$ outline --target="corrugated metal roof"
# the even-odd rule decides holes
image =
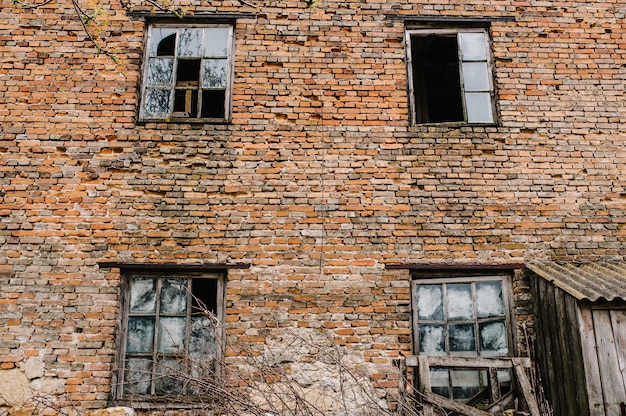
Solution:
[[[528,268],[548,281],[580,300],[586,299],[593,302],[603,299],[610,301],[617,299],[626,300],[626,262],[599,262],[578,264],[574,263],[562,263],[547,261],[545,262],[534,262],[526,264]]]

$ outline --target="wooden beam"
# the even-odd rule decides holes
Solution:
[[[528,408],[528,410],[531,416],[541,416],[538,404],[534,395],[532,387],[529,381],[525,371],[523,367],[519,364],[515,362],[514,370],[516,378],[520,393]]]
[[[444,397],[434,393],[428,390],[424,392],[424,400],[448,410],[452,410],[465,416],[494,416],[490,413],[488,413],[481,410]]]
[[[417,356],[418,366],[418,392],[421,393],[425,398],[428,393],[433,394],[431,390],[430,375],[430,370],[427,356]],[[432,406],[426,400],[422,400],[423,407],[422,411],[424,416],[434,416],[434,410]]]
[[[418,356],[406,356],[406,365],[409,367],[419,367],[419,360],[423,357],[427,359],[429,367],[449,367],[472,368],[512,368],[514,365],[512,360],[513,360],[524,368],[531,368],[531,360],[526,357],[504,358],[465,357],[437,356]]]

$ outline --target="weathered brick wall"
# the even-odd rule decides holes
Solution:
[[[234,339],[261,344],[285,327],[328,328],[340,343],[376,365],[383,385],[393,359],[411,352],[409,271],[384,269],[385,263],[500,264],[543,258],[576,260],[623,259],[626,192],[624,137],[626,59],[625,6],[611,1],[584,2],[422,1],[321,2],[311,10],[305,4],[285,0],[255,9],[235,1],[185,4],[191,11],[257,14],[237,21],[232,123],[226,125],[136,124],[144,27],[142,19],[127,17],[118,4],[103,2],[111,11],[106,45],[120,57],[119,63],[97,55],[76,21],[70,4],[55,1],[38,10],[18,9],[8,0],[2,0],[0,11],[0,369],[25,373],[28,387],[48,394],[67,393],[85,407],[103,407],[109,398],[116,349],[115,334],[119,317],[119,270],[100,268],[97,262],[249,264],[249,269],[228,271],[226,326]],[[492,127],[410,126],[403,21],[385,16],[394,15],[514,18],[491,23],[494,80],[497,88],[499,124]],[[524,284],[519,282],[518,299],[525,301]],[[389,374],[389,387],[398,382]]]

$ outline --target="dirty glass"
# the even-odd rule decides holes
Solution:
[[[442,285],[419,285],[417,288],[417,299],[418,319],[429,320],[436,320],[441,321],[444,319],[443,308],[443,296]]]
[[[466,92],[477,91],[490,91],[490,79],[488,66],[486,62],[462,62],[462,68],[464,84],[464,89]]]
[[[419,351],[423,353],[427,353],[431,355],[445,355],[444,325],[437,325],[423,324],[419,326]]]
[[[185,332],[186,318],[170,317],[161,317],[159,322],[158,351],[161,353],[183,353],[185,350]]]
[[[449,384],[449,370],[445,368],[430,368],[430,373],[431,388],[433,392],[442,396],[446,397],[450,397]]]
[[[182,314],[186,314],[187,308],[187,287],[186,289],[187,280],[179,279],[162,279],[161,298],[160,300],[161,304],[160,311],[161,315],[174,314],[180,315]]]
[[[157,376],[155,379],[155,386],[156,394],[162,395],[167,394],[178,394],[182,392],[183,388],[183,381],[186,377],[181,368],[181,360],[174,358],[161,358],[157,365]]]
[[[464,32],[458,34],[461,52],[461,57],[463,61],[480,60],[487,60],[487,45],[485,41],[485,34],[478,32]]]
[[[147,86],[160,86],[167,87],[172,85],[173,79],[173,68],[174,60],[167,58],[164,59],[160,58],[155,58],[150,60],[148,67],[147,82]]]
[[[189,355],[215,355],[216,350],[215,339],[215,329],[211,319],[204,317],[194,317],[191,321],[189,344]]]
[[[479,318],[503,317],[505,315],[503,299],[502,284],[498,281],[488,281],[484,282],[476,282],[476,296],[477,314]]]
[[[479,326],[481,349],[483,356],[503,356],[507,355],[508,351],[506,332],[505,324],[501,321],[494,322],[482,323]]]
[[[138,358],[131,358],[126,361],[126,373],[124,389],[126,393],[145,394],[150,394],[151,380],[152,362],[150,359]]]
[[[202,67],[202,88],[226,88],[227,68],[227,61],[224,59],[204,59]]]
[[[202,37],[202,29],[198,28],[185,28],[179,31],[179,40],[177,56],[181,57],[201,57]]]
[[[450,349],[451,352],[476,352],[476,344],[474,330],[474,324],[452,324],[448,325]]]
[[[176,29],[172,28],[160,28],[156,27],[152,28],[151,35],[149,57],[161,56],[174,56],[175,43]]]
[[[226,27],[216,27],[212,28],[205,28],[205,36],[204,57],[226,57],[228,53],[228,42],[230,29]]]
[[[479,371],[473,370],[450,370],[450,381],[452,388],[452,393],[455,400],[462,401],[466,401],[472,397],[480,391],[480,376]]]
[[[149,353],[153,351],[154,335],[154,317],[128,317],[128,332],[126,350],[129,353]]]
[[[130,313],[153,313],[156,309],[156,279],[135,278],[131,280],[130,295]]]
[[[170,90],[166,90],[148,89],[146,92],[146,97],[144,105],[145,116],[151,118],[163,118],[167,116],[169,112],[170,94]]]
[[[490,93],[486,92],[484,93],[466,93],[465,96],[468,121],[472,122],[493,123],[493,115],[491,107],[491,97]]]
[[[453,320],[474,320],[474,312],[472,298],[472,289],[471,284],[466,284],[447,284],[447,299],[448,319]]]

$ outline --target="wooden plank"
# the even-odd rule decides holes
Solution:
[[[560,385],[564,388],[564,394],[558,398],[563,405],[563,414],[572,415],[578,415],[576,399],[577,393],[574,379],[572,355],[571,347],[572,339],[570,324],[567,319],[566,306],[566,297],[571,295],[566,294],[559,288],[555,288],[554,293],[557,330],[557,334],[556,344],[559,352],[559,356],[553,357],[555,361],[560,359],[561,371]]]
[[[578,310],[583,360],[585,375],[585,382],[590,415],[595,416],[603,416],[605,412],[602,393],[602,382],[600,376],[600,372],[595,337],[595,333],[593,317],[589,304],[580,303]]]
[[[622,416],[620,403],[626,402],[626,388],[620,372],[615,370],[619,368],[618,356],[615,343],[615,338],[612,327],[610,313],[608,310],[592,310],[599,365],[603,392],[606,416]]]
[[[558,319],[555,319],[556,312],[555,299],[555,289],[553,284],[545,282],[544,292],[544,296],[542,300],[543,314],[545,349],[545,357],[548,374],[548,378],[547,383],[551,401],[556,415],[568,415],[564,404],[561,399],[565,396],[565,390],[562,381],[564,377],[560,356],[563,353],[559,350],[558,333]]]
[[[581,335],[578,311],[579,307],[579,303],[573,296],[567,296],[565,300],[565,305],[569,331],[569,337],[571,360],[573,364],[572,371],[573,376],[572,379],[575,390],[576,411],[577,416],[590,416],[589,409],[588,397],[586,389],[584,362],[584,358],[582,350],[582,337],[587,336],[591,336],[590,333]]]
[[[614,336],[619,367],[624,385],[626,386],[626,310],[614,310],[610,312],[610,314],[612,327]]]
[[[441,407],[445,409],[460,413],[465,416],[494,416],[490,413],[488,413],[481,410],[452,400],[436,394],[431,391],[426,391],[424,394],[426,400],[431,403]]]
[[[498,372],[497,368],[490,367],[487,371],[488,375],[489,386],[490,394],[490,403],[497,402],[501,396],[499,383],[498,378]]]
[[[507,408],[511,407],[514,402],[516,398],[516,390],[511,390],[505,395],[500,398],[497,402],[493,403],[487,408],[485,410],[492,414],[500,414],[504,412]]]
[[[516,364],[514,367],[515,374],[520,396],[524,399],[526,405],[531,416],[541,416],[538,404],[533,393],[533,390],[531,385],[524,369],[521,365]]]
[[[448,367],[471,368],[488,368],[492,367],[497,368],[512,368],[513,364],[510,358],[496,358],[474,357],[438,356],[429,356],[423,358],[427,360],[430,367]],[[521,365],[526,368],[530,368],[531,364],[531,360],[526,357],[516,357],[515,360]],[[407,365],[413,361],[407,358]],[[422,358],[422,356],[418,356],[418,360]]]
[[[424,399],[422,401],[423,406],[422,411],[424,416],[434,416],[434,410],[430,403],[424,400],[427,396],[428,393],[433,394],[431,387],[430,376],[429,357],[425,356],[418,356],[418,392],[422,395]]]

